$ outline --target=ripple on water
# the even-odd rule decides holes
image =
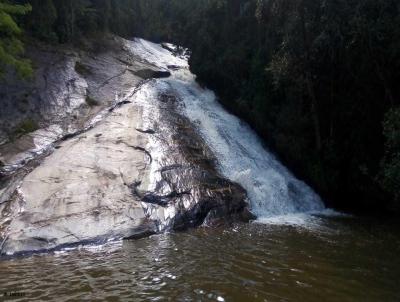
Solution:
[[[308,301],[399,301],[399,281],[400,263],[398,256],[400,249],[400,232],[396,227],[372,223],[349,217],[323,218],[319,217],[317,221],[324,227],[322,233],[314,226],[310,228],[297,225],[264,224],[260,223],[234,225],[228,228],[200,229],[187,232],[157,235],[148,238],[95,248],[84,248],[45,255],[39,255],[0,262],[0,290],[12,292],[19,291],[27,294],[23,300],[55,300],[59,301],[86,300],[184,301],[188,300],[219,301]]]

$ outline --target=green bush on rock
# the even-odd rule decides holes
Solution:
[[[35,131],[39,129],[39,126],[36,121],[35,121],[31,119],[26,119],[20,123],[15,129],[11,137],[11,139],[15,139],[20,137],[24,135]]]

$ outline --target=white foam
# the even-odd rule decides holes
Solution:
[[[133,54],[138,56],[144,60],[160,68],[165,69],[172,65],[177,67],[186,68],[188,67],[188,61],[183,58],[174,56],[171,52],[163,48],[160,44],[156,44],[139,38],[135,38],[131,43],[127,43],[127,46]]]
[[[246,190],[251,201],[252,210],[258,217],[268,217],[292,213],[322,210],[324,206],[317,194],[303,182],[295,178],[263,145],[259,138],[248,125],[229,113],[218,103],[214,94],[210,91],[199,87],[192,78],[187,82],[180,80],[170,80],[173,86],[181,97],[185,105],[183,112],[191,120],[197,124],[204,138],[216,155],[220,165],[220,169],[224,176],[242,185]]]
[[[324,209],[324,210],[313,212],[296,213],[269,217],[260,217],[252,223],[262,224],[272,226],[286,226],[293,227],[297,229],[304,229],[310,231],[314,233],[323,234],[328,234],[337,233],[339,230],[332,225],[331,223],[327,223],[327,218],[336,218],[340,217],[345,218],[350,218],[353,216],[334,211],[331,209]]]

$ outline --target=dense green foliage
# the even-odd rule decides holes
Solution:
[[[41,40],[49,42],[70,43],[79,44],[83,38],[97,34],[103,34],[106,32],[112,32],[124,36],[130,35],[133,31],[134,4],[134,0],[20,0],[14,3],[24,4],[29,3],[32,7],[32,13],[24,19],[25,28],[32,36]]]
[[[7,1],[1,0],[0,3],[0,77],[4,74],[7,66],[13,66],[21,77],[27,77],[31,75],[32,71],[29,61],[23,58],[24,49],[23,44],[20,38],[22,31],[15,21],[15,16],[27,14],[32,8],[28,5],[23,5],[25,6],[11,4]]]
[[[192,50],[190,65],[200,81],[216,91],[225,106],[248,121],[288,165],[301,177],[307,180],[326,200],[339,207],[351,209],[373,209],[382,202],[390,209],[399,208],[400,157],[399,152],[399,118],[400,74],[400,2],[395,0],[96,0],[25,0],[19,4],[31,3],[33,9],[31,15],[24,19],[25,28],[32,36],[46,41],[63,43],[70,42],[78,44],[82,37],[111,32],[124,36],[137,35],[157,41],[166,40],[188,47]],[[11,32],[11,38],[20,32]]]

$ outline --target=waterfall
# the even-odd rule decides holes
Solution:
[[[129,46],[133,53],[160,68],[168,69],[173,64],[172,77],[164,79],[158,79],[159,83],[168,84],[182,103],[181,112],[196,125],[203,138],[214,153],[218,161],[218,169],[225,177],[240,184],[247,192],[250,202],[252,211],[258,218],[265,218],[298,213],[315,212],[323,210],[324,206],[318,195],[306,184],[297,178],[285,167],[276,158],[264,145],[255,132],[244,122],[237,117],[227,112],[219,103],[213,92],[198,85],[194,75],[189,72],[187,58],[174,56],[170,51],[157,44],[136,38]]]

